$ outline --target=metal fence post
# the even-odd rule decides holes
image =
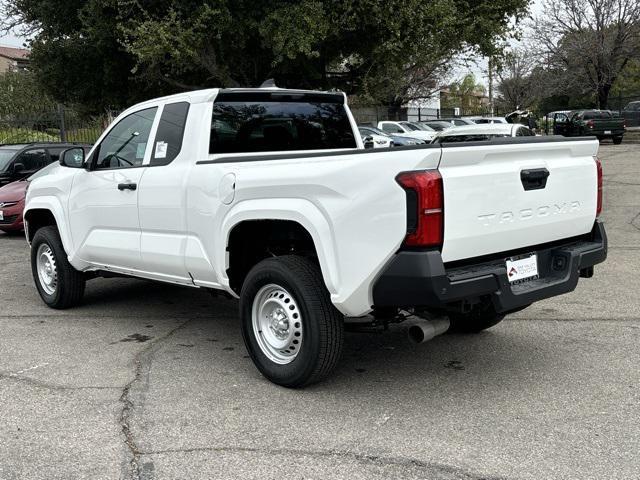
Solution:
[[[58,102],[57,106],[57,110],[59,123],[60,137],[60,141],[62,142],[66,142],[67,140],[65,125],[64,110],[64,106]]]

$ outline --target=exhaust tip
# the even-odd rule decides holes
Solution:
[[[425,341],[425,332],[420,326],[416,325],[411,325],[407,331],[408,337],[411,342],[417,344],[421,343]]]

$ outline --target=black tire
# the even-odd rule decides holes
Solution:
[[[64,309],[72,307],[80,303],[84,294],[86,281],[84,275],[73,268],[69,263],[60,238],[59,232],[55,226],[47,226],[37,230],[33,238],[31,249],[31,262],[33,278],[40,296],[49,307],[57,309]],[[37,257],[41,245],[46,245],[50,250],[54,259],[57,278],[54,291],[50,292],[46,291],[39,277]]]
[[[303,257],[290,255],[263,260],[251,269],[243,284],[240,299],[240,309],[243,337],[248,352],[259,371],[272,382],[287,387],[301,387],[320,381],[334,369],[341,355],[343,345],[344,327],[344,317],[332,304],[319,267],[313,260]],[[259,341],[253,327],[253,313],[254,301],[259,302],[258,295],[271,285],[282,287],[290,294],[300,313],[296,318],[300,318],[301,332],[300,341],[296,355],[290,363],[280,364],[268,357],[263,346],[266,337],[262,334]]]
[[[618,145],[622,143],[623,137],[621,136],[619,137],[613,137],[613,143],[616,145]]]
[[[496,313],[493,307],[490,303],[483,303],[474,307],[470,312],[464,313],[449,313],[450,325],[449,331],[455,333],[478,333],[496,325],[504,319],[505,315]]]

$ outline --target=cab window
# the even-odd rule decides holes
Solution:
[[[220,93],[213,104],[210,140],[210,153],[270,152],[304,150],[356,148],[356,141],[351,124],[344,105],[343,95],[320,94],[304,94],[300,95],[265,93],[252,94]]]
[[[150,165],[154,166],[167,165],[175,159],[181,150],[184,132],[189,106],[189,102],[179,102],[165,105],[162,112],[153,144],[153,150]]]
[[[101,142],[93,156],[94,160],[93,168],[98,170],[105,169],[129,168],[142,166],[152,125],[158,107],[154,107],[135,112],[122,119],[115,125]]]
[[[383,124],[382,125],[382,130],[387,133],[404,133],[404,130],[398,126],[394,124],[389,123],[385,123]]]
[[[22,173],[27,174],[34,173],[48,164],[48,158],[44,149],[31,149],[20,154],[16,159],[14,163],[14,170],[16,164],[22,164]]]

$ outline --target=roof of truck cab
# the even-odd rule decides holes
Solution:
[[[139,109],[140,107],[157,105],[167,103],[173,101],[188,101],[191,103],[202,103],[209,102],[220,93],[272,93],[309,94],[321,95],[321,94],[346,96],[342,91],[324,91],[280,88],[276,87],[268,87],[266,88],[217,88],[188,91],[148,100],[129,107],[126,111]]]

